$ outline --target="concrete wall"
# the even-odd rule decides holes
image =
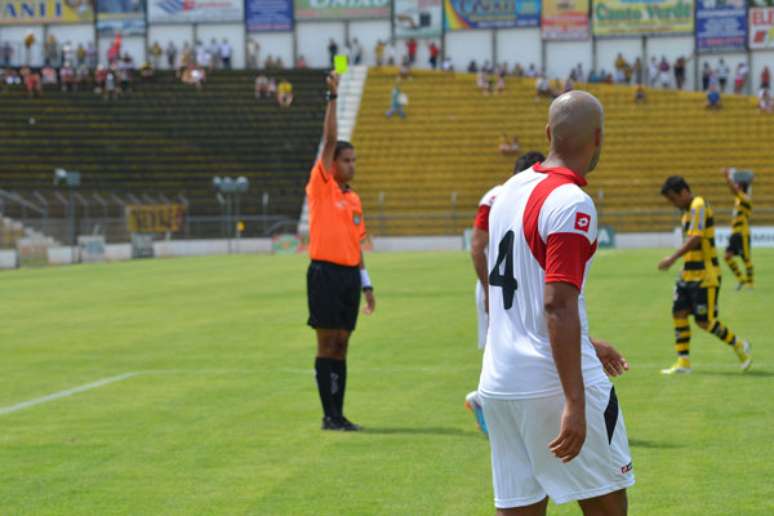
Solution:
[[[272,56],[275,60],[278,57],[288,66],[293,63],[293,33],[254,33],[248,34],[248,40],[252,39],[260,45],[258,57],[260,67],[262,68],[268,56]]]
[[[529,28],[527,29],[501,29],[496,32],[496,39],[497,61],[501,64],[505,62],[511,67],[516,63],[520,63],[525,69],[533,62],[539,71],[545,65],[542,61],[540,33],[538,28]]]
[[[190,25],[149,25],[148,41],[152,46],[154,42],[158,42],[163,49],[167,48],[169,42],[173,42],[178,50],[176,66],[180,66],[181,52],[184,45],[186,42],[189,46],[193,46],[193,27]],[[166,69],[166,56],[162,60],[163,65]]]
[[[583,42],[565,42],[561,41],[551,42],[546,42],[546,61],[545,65],[547,76],[552,79],[557,78],[563,79],[567,77],[572,69],[580,63],[587,77],[592,68],[592,42],[590,40]]]
[[[491,31],[485,30],[467,30],[447,33],[445,39],[445,55],[450,58],[456,70],[461,71],[465,71],[471,61],[476,61],[480,67],[486,61],[492,61],[493,56],[492,39]],[[505,59],[504,55],[500,60],[501,61]]]
[[[614,69],[614,64],[619,52],[631,63],[634,63],[637,57],[643,58],[642,51],[642,39],[638,37],[635,38],[600,39],[596,41],[596,49],[597,53],[596,68],[599,71],[603,70],[608,73],[612,73]]]
[[[364,60],[363,64],[371,66],[375,65],[375,61],[374,48],[378,40],[389,41],[391,34],[391,25],[389,20],[373,20],[371,21],[354,21],[349,23],[349,37],[351,41],[357,38],[364,50],[363,56]],[[425,50],[426,46],[420,45],[418,51],[418,62],[423,64],[427,62],[427,58],[422,59],[421,50]]]
[[[345,33],[345,26],[344,22],[300,22],[296,24],[298,54],[304,56],[308,66],[321,68],[329,66],[329,58],[328,49],[329,39],[333,38],[336,42],[339,48],[340,53],[344,53]]]

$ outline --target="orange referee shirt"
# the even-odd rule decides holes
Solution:
[[[357,266],[360,262],[361,252],[360,243],[366,236],[365,224],[363,219],[361,202],[358,194],[348,188],[343,191],[330,172],[325,170],[322,160],[318,160],[312,170],[306,189],[309,207],[310,231],[309,253],[312,260],[319,260],[345,266]]]

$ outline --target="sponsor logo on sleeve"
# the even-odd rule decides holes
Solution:
[[[575,229],[581,231],[588,232],[591,221],[591,215],[581,212],[576,213],[575,225]]]
[[[633,463],[631,462],[630,461],[627,465],[623,466],[620,468],[621,474],[625,474],[633,470]]]

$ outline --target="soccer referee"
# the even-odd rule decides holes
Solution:
[[[351,422],[344,416],[343,407],[347,373],[346,358],[350,335],[355,330],[362,289],[367,305],[363,313],[372,314],[375,307],[373,288],[365,267],[361,245],[366,235],[360,198],[349,186],[355,172],[355,149],[349,142],[337,140],[336,107],[338,76],[333,72],[327,79],[328,88],[322,151],[311,172],[306,191],[309,206],[310,230],[309,252],[311,260],[307,274],[307,287],[309,314],[308,324],[316,330],[317,350],[315,363],[316,379],[324,416],[322,423],[322,430],[358,431],[361,427]]]

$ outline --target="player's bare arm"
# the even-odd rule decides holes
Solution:
[[[614,377],[622,375],[629,370],[629,363],[621,353],[613,346],[607,342],[600,339],[590,338],[592,344],[599,359],[608,375]]]
[[[361,251],[361,256],[359,265],[363,294],[366,301],[366,305],[363,310],[363,314],[370,315],[375,311],[375,300],[373,288],[368,277],[362,250]]]
[[[471,256],[476,274],[483,287],[486,312],[488,313],[488,267],[485,252],[489,242],[489,233],[477,228],[473,228],[471,243]]]
[[[336,112],[336,98],[339,78],[335,72],[332,72],[327,78],[326,82],[331,100],[327,104],[324,122],[323,143],[323,148],[321,158],[326,171],[331,171],[333,167],[335,149],[338,140]]]
[[[658,265],[658,269],[662,271],[666,271],[680,258],[690,251],[700,247],[702,239],[701,235],[695,235],[688,238],[680,248],[672,255],[661,260]]]
[[[548,446],[556,457],[566,463],[576,457],[580,452],[586,437],[585,398],[583,377],[581,367],[581,326],[578,305],[579,290],[575,286],[567,283],[558,282],[546,284],[544,288],[544,309],[553,356],[565,398],[565,404],[562,416],[560,433]]]

